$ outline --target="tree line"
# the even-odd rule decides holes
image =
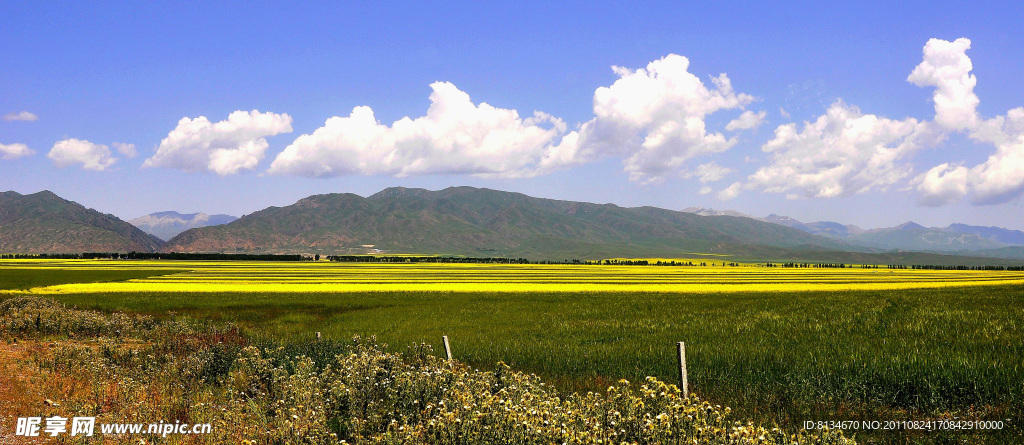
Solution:
[[[543,260],[530,260],[523,258],[482,257],[417,256],[356,255],[327,255],[324,259],[339,262],[392,263],[464,263],[487,264],[538,264],[656,266],[701,267],[738,267],[740,263],[730,262],[716,263],[668,260],[662,261],[616,259],[594,260],[565,259],[561,261]],[[0,254],[0,259],[101,259],[124,260],[194,260],[237,261],[320,261],[321,255],[283,254],[202,253],[168,253],[136,252],[127,253],[105,252],[21,254]],[[902,265],[892,264],[883,266],[866,264],[858,265],[848,265],[844,263],[806,263],[788,262],[780,263],[766,262],[762,267],[803,268],[849,268],[903,270],[1015,271],[1024,271],[1024,266],[960,265]]]
[[[1024,266],[1002,266],[980,265],[973,266],[963,265],[903,265],[891,264],[883,267],[892,270],[947,270],[972,271],[1024,271]],[[789,262],[783,263],[774,263],[768,262],[763,266],[768,267],[801,268],[846,268],[879,269],[880,265],[863,264],[858,266],[841,263],[816,263],[818,264]]]

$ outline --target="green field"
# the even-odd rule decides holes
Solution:
[[[38,268],[34,269],[20,268],[7,268],[0,266],[0,290],[22,290],[34,287],[76,283],[96,283],[136,279],[180,272],[179,270],[152,270],[140,269],[118,270],[102,270],[86,269],[56,270],[52,268]]]
[[[501,360],[516,369],[534,372],[564,391],[604,389],[620,377],[636,381],[650,375],[673,383],[676,379],[675,342],[686,341],[690,388],[710,400],[732,407],[740,415],[797,429],[805,420],[920,420],[947,417],[1020,420],[1024,407],[1024,286],[1017,284],[957,286],[953,276],[923,271],[936,281],[949,280],[944,287],[917,289],[707,292],[443,292],[236,292],[224,293],[126,292],[56,293],[48,296],[81,308],[161,314],[171,311],[199,317],[237,321],[255,338],[291,341],[309,340],[319,331],[330,340],[373,335],[396,348],[415,342],[438,344],[442,334],[450,337],[455,358],[488,370]],[[651,266],[635,266],[638,276],[658,268]],[[1020,426],[1004,433],[1020,439]],[[402,279],[393,273],[380,281]],[[889,436],[859,434],[860,438]]]

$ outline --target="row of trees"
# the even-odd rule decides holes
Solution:
[[[534,261],[523,258],[477,257],[447,257],[425,256],[391,256],[369,255],[330,255],[325,258],[331,261],[348,262],[388,263],[485,263],[508,264],[556,264],[579,265],[611,265],[644,266],[652,265],[659,266],[740,266],[736,262],[709,263],[704,262],[696,263],[689,261],[660,261],[652,262],[648,260],[610,259],[593,261],[574,259],[567,259],[560,261],[552,261],[548,260]]]
[[[947,265],[913,265],[909,268],[919,270],[966,270],[1002,271],[1024,271],[1024,266],[990,266],[986,265],[982,266],[975,266],[957,265],[953,266]]]
[[[773,263],[769,262],[765,263],[765,267],[803,268],[853,268],[853,265],[847,265],[844,263],[797,263],[793,262],[779,263]],[[872,267],[865,265],[864,268],[872,268]],[[877,266],[873,267],[877,269]]]
[[[562,264],[585,265],[670,266],[698,267],[719,266],[717,263],[682,261],[619,260],[615,259],[588,261],[576,259],[559,261],[533,261],[523,258],[477,257],[409,256],[350,255],[331,255],[325,257],[328,261],[347,262],[391,263],[469,263],[492,264]],[[126,260],[161,260],[272,261],[320,261],[320,255],[278,254],[202,253],[157,253],[132,251],[128,253],[90,252],[71,254],[0,254],[0,259],[103,259]],[[912,265],[899,265],[891,264],[884,267],[891,270],[907,270],[1024,271],[1024,266]],[[847,265],[843,263],[802,263],[790,262],[778,263],[766,262],[763,267],[802,268],[854,268],[879,269],[879,265]],[[722,262],[720,266],[739,266],[736,262]]]
[[[330,255],[325,258],[330,261],[345,262],[388,263],[484,263],[507,264],[538,264],[523,258],[477,257],[447,257],[425,256],[388,256],[366,255]],[[546,264],[561,264],[563,263],[542,262]]]
[[[998,266],[982,265],[978,266],[958,265],[897,265],[893,264],[884,266],[888,269],[893,270],[957,270],[968,271],[973,270],[996,271],[1024,271],[1024,266]],[[879,269],[878,265],[863,264],[858,266],[851,265],[847,265],[843,263],[820,263],[816,264],[788,262],[784,263],[770,263],[765,263],[765,267],[806,268],[848,268]]]

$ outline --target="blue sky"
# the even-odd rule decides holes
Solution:
[[[1023,7],[1019,3],[865,2],[825,9],[821,3],[632,4],[596,2],[433,5],[422,2],[378,5],[262,3],[144,4],[4,2],[0,10],[0,189],[29,193],[46,190],[125,219],[165,210],[241,215],[318,193],[351,192],[366,196],[388,186],[437,188],[469,184],[553,198],[680,209],[694,205],[733,209],[760,216],[777,213],[808,221],[833,220],[871,228],[914,221],[936,227],[956,222],[1024,228],[1024,96]]]

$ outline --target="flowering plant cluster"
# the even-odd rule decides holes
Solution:
[[[190,322],[179,317],[155,320],[93,313],[88,323],[104,326],[105,318],[135,336],[109,336],[110,327],[95,328],[93,340],[55,342],[53,336],[46,337],[48,347],[32,349],[31,369],[68,383],[59,403],[44,415],[90,415],[107,422],[158,419],[212,425],[212,433],[172,438],[144,437],[133,440],[191,443],[304,444],[732,444],[853,444],[840,431],[822,430],[794,434],[730,418],[731,410],[693,396],[684,397],[676,386],[650,377],[640,384],[621,380],[602,393],[560,394],[535,375],[518,372],[500,362],[494,370],[479,370],[437,357],[429,344],[410,345],[403,353],[390,352],[372,338],[340,343],[324,341],[300,345],[252,345],[232,327]],[[56,303],[26,299],[2,304],[19,309],[0,314],[8,341],[14,338],[38,342],[45,331],[56,335],[63,330],[32,330],[18,321],[56,317],[61,310],[72,311]]]

